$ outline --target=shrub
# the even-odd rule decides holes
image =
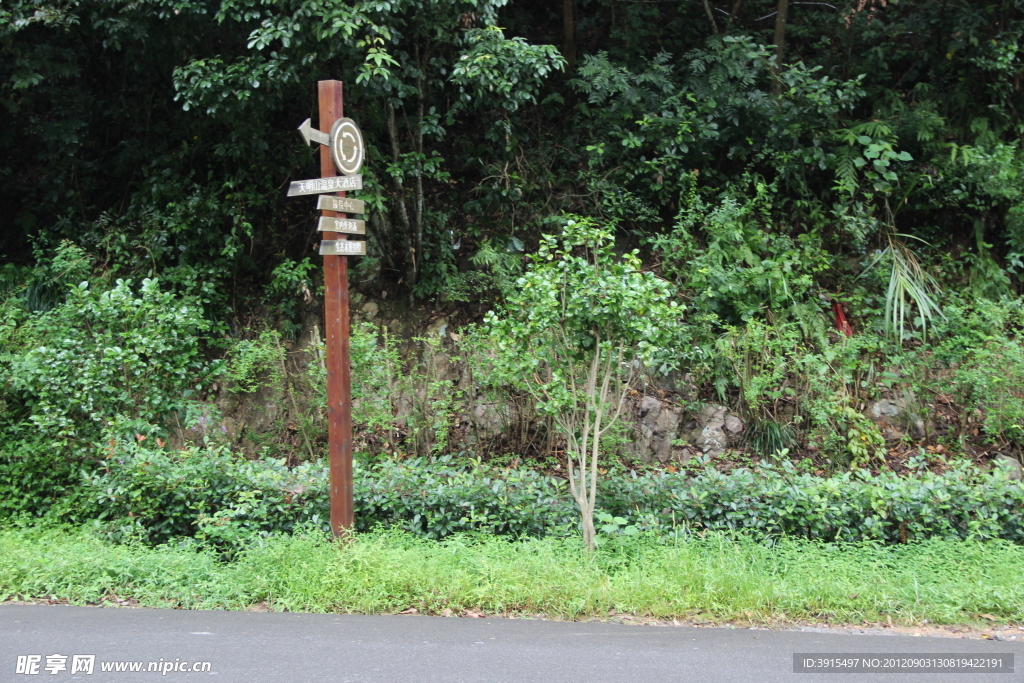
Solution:
[[[197,307],[161,290],[156,280],[145,279],[136,291],[131,282],[120,280],[107,291],[84,282],[70,288],[66,302],[25,319],[17,331],[8,332],[15,346],[0,369],[9,387],[10,413],[26,415],[26,421],[61,445],[71,445],[79,450],[91,447],[109,421],[120,415],[138,423],[156,424],[170,419],[187,407],[209,373],[216,368],[200,358],[199,335],[210,328]]]
[[[94,514],[103,533],[113,541],[142,535],[149,543],[162,543],[178,537],[194,536],[226,548],[235,548],[275,532],[287,532],[311,524],[327,531],[329,517],[328,468],[308,463],[289,469],[282,460],[241,460],[224,448],[191,448],[176,453],[150,448],[141,441],[118,440],[101,469],[85,478]],[[356,462],[354,491],[358,531],[366,531],[376,526],[399,527],[435,540],[460,531],[482,531],[494,534],[516,536],[562,533],[571,528],[572,508],[566,499],[564,482],[527,470],[490,471],[478,464],[457,467],[448,456],[431,463],[417,458],[403,462],[387,461],[366,469]]]
[[[874,476],[862,470],[824,479],[798,471],[786,460],[779,467],[763,463],[757,470],[739,469],[724,474],[710,468],[689,481],[681,473],[609,478],[603,488],[602,505],[613,514],[636,518],[648,514],[647,525],[695,530],[741,531],[760,537],[786,536],[828,541],[851,541],[874,540],[896,543],[933,538],[1001,538],[1024,544],[1024,527],[1020,517],[1024,504],[1024,487],[1001,474],[987,474],[965,464],[941,474],[923,472],[906,479],[888,471]]]
[[[762,463],[756,471],[743,469],[721,474],[711,468],[690,479],[684,473],[632,474],[605,477],[597,493],[600,509],[625,521],[615,526],[625,533],[631,527],[664,533],[712,531],[743,532],[760,538],[795,537],[824,541],[878,541],[890,544],[930,538],[1000,538],[1024,545],[1024,527],[1019,520],[1024,504],[1024,487],[999,473],[989,474],[963,465],[942,474],[923,472],[912,478],[856,472],[826,479],[799,472],[787,462],[778,466]],[[143,442],[121,442],[102,470],[87,480],[94,512],[111,539],[126,538],[142,532],[153,543],[192,535],[232,550],[278,531],[287,532],[310,524],[326,530],[329,507],[326,466],[306,464],[289,470],[281,460],[239,460],[224,449],[190,449],[174,454],[147,448]],[[358,532],[379,526],[400,528],[434,540],[467,530],[512,537],[574,534],[578,520],[562,480],[525,469],[491,469],[477,461],[461,464],[448,457],[433,460],[388,461],[369,467],[356,465],[354,491]]]
[[[318,524],[327,512],[326,470],[311,463],[289,469],[282,460],[244,460],[233,455],[226,447],[188,448],[175,453],[147,446],[144,439],[130,440],[114,439],[100,468],[94,473],[85,475],[85,483],[98,524],[110,540],[121,540],[140,534],[150,543],[164,543],[174,538],[194,536],[229,545],[275,531],[289,532],[302,523]]]
[[[943,335],[942,341],[934,346],[920,350],[914,364],[924,376],[920,382],[923,388],[937,395],[950,397],[961,409],[960,436],[964,436],[968,419],[980,418],[980,426],[989,442],[1010,441],[1024,444],[1024,392],[1020,389],[1024,381],[1024,348],[1018,336],[1024,320],[1020,299],[995,302],[980,299],[969,304],[956,300],[948,306],[949,319],[937,328]]]
[[[79,483],[78,466],[61,452],[50,447],[49,439],[32,428],[23,427],[0,430],[0,520],[13,516],[46,514],[67,492],[74,489]]]
[[[273,330],[264,330],[257,338],[238,340],[232,346],[228,354],[223,374],[224,379],[232,383],[231,389],[237,393],[253,393],[265,386],[272,386],[282,381],[284,374],[282,370],[284,353],[279,334]]]

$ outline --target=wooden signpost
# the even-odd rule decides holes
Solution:
[[[355,199],[347,198],[331,195],[320,195],[318,198],[317,209],[330,211],[363,214],[365,207],[363,201]]]
[[[328,177],[307,180],[291,181],[287,196],[296,196],[334,192],[341,192],[349,190],[362,190],[362,176],[354,175],[352,176]],[[332,163],[329,156],[327,163]],[[322,156],[326,150],[321,149]]]
[[[362,176],[358,175],[366,153],[361,133],[354,121],[343,117],[342,82],[333,80],[318,82],[320,128],[329,128],[330,134],[313,128],[309,118],[298,127],[306,144],[319,144],[321,178],[291,182],[287,196],[319,195],[317,209],[324,211],[317,228],[323,235],[319,252],[324,257],[326,358],[328,401],[330,497],[330,524],[335,537],[354,528],[352,477],[352,446],[347,257],[366,254],[365,242],[348,240],[346,234],[365,234],[365,221],[348,219],[347,213],[363,213],[365,202],[345,197],[345,191],[362,189]]]
[[[320,244],[320,255],[365,255],[365,242],[357,241],[351,241],[347,240],[323,240]]]
[[[355,220],[344,218],[324,216],[320,218],[318,225],[318,231],[323,232],[340,232],[350,234],[365,234],[365,221],[361,220]]]

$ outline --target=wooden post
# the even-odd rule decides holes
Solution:
[[[330,496],[330,523],[333,534],[338,537],[353,529],[354,521],[352,476],[352,440],[349,342],[349,304],[347,266],[347,257],[339,255],[324,255],[325,304],[325,324],[328,408]],[[342,81],[328,80],[318,82],[319,110],[319,130],[330,131],[335,121],[343,116],[343,98]],[[321,178],[337,176],[328,145],[320,145]],[[343,240],[348,238],[344,233],[323,232],[323,240]],[[324,210],[324,217],[346,217],[348,215]],[[346,192],[339,192],[339,196],[345,197]]]

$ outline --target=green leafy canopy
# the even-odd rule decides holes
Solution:
[[[549,399],[541,405],[556,412],[564,402],[571,400],[563,383],[565,365],[586,361],[600,345],[602,356],[622,351],[623,364],[657,365],[662,370],[670,368],[674,331],[684,307],[674,299],[674,286],[649,272],[643,272],[637,250],[617,256],[611,232],[587,218],[568,217],[561,236],[545,235],[526,272],[516,281],[515,291],[509,296],[502,312],[490,312],[485,322],[496,348],[496,373],[514,384],[540,383]]]

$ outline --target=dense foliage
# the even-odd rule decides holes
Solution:
[[[287,207],[279,190],[285,180],[314,173],[314,157],[291,131],[312,109],[316,79],[343,79],[349,113],[361,121],[369,142],[368,186],[373,218],[371,257],[362,261],[373,291],[405,287],[424,299],[443,295],[465,283],[465,259],[517,239],[536,239],[539,219],[563,210],[622,221],[664,253],[665,268],[714,299],[708,304],[727,320],[813,301],[816,291],[849,288],[862,260],[889,230],[924,238],[974,290],[994,295],[1013,292],[1024,235],[1019,234],[1020,33],[1024,15],[1017,1],[851,0],[791,5],[780,46],[772,46],[775,0],[706,3],[716,20],[710,22],[701,3],[618,5],[611,0],[583,3],[560,38],[558,8],[535,2],[320,2],[240,3],[215,0],[57,3],[17,0],[0,9],[0,71],[5,229],[0,249],[17,264],[71,237],[124,275],[156,274],[189,290],[203,289],[217,316],[257,294],[264,265],[302,259],[309,251],[308,208]],[[763,274],[729,273],[721,249],[765,264]],[[697,255],[726,269],[684,276],[673,262]]]
[[[704,402],[724,403],[748,425],[743,446],[761,456],[807,455],[821,474],[886,468],[919,446],[973,457],[1021,452],[1024,441],[1024,352],[1020,344],[1024,227],[1021,89],[1024,0],[842,0],[832,3],[727,0],[675,3],[472,1],[9,0],[0,7],[0,466],[0,510],[44,512],[87,477],[114,477],[98,463],[125,438],[174,444],[162,457],[243,439],[217,419],[224,394],[288,406],[289,419],[269,420],[289,465],[318,459],[324,440],[323,370],[314,315],[321,307],[313,203],[283,198],[286,181],[316,175],[316,152],[301,145],[294,126],[315,112],[315,81],[343,79],[347,114],[360,122],[367,142],[368,256],[353,261],[352,282],[369,303],[461,322],[482,322],[505,335],[505,365],[471,334],[447,328],[417,348],[363,327],[352,347],[366,367],[356,386],[358,444],[372,455],[403,453],[437,456],[471,448],[480,457],[546,456],[578,438],[604,453],[621,434],[594,435],[557,422],[583,400],[548,373],[590,348],[596,328],[612,324],[622,344],[599,341],[630,365],[611,365],[608,396],[654,395],[692,411]],[[522,409],[518,436],[484,443],[463,420],[486,392]],[[443,349],[476,369],[466,382],[425,369]],[[542,284],[560,273],[585,286],[545,310]],[[615,265],[609,281],[572,226],[599,233],[602,260]],[[884,398],[900,409],[891,425],[871,420],[867,406]],[[559,331],[540,349],[517,355],[510,340]],[[822,517],[812,535],[847,534],[843,514]],[[226,524],[196,520],[187,529],[216,536]],[[271,504],[242,498],[200,512]],[[299,338],[314,357],[308,369],[290,345]],[[535,531],[502,518],[500,531]]]

